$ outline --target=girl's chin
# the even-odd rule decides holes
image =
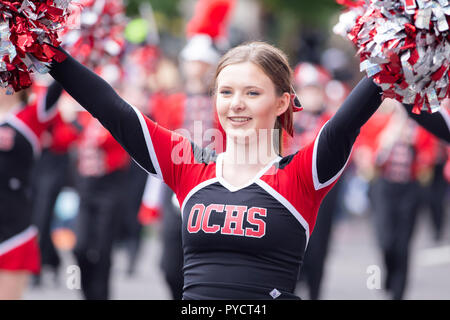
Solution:
[[[266,140],[268,135],[267,134],[268,129],[262,129],[256,130],[258,129],[230,129],[226,130],[227,140],[237,144],[245,144],[245,145],[249,144],[256,143],[262,139],[262,140]]]
[[[238,129],[234,128],[230,128],[226,130],[226,133],[228,137],[248,137],[257,136],[257,130],[253,129],[249,129],[239,128]]]

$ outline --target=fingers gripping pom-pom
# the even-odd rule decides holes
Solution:
[[[41,73],[45,73],[49,71],[49,67],[52,60],[61,61],[65,58],[61,52],[54,48],[60,44],[57,33],[61,30],[69,14],[69,0],[53,0],[40,1],[34,0],[14,1],[0,0],[0,86],[7,89],[7,93],[12,93],[31,86],[31,80],[30,73],[36,72]]]
[[[403,103],[414,105],[413,112],[418,113],[424,110],[431,112],[437,111],[442,100],[449,96],[450,38],[449,34],[450,12],[450,0],[369,0],[349,9],[353,14],[362,8],[364,12],[356,18],[352,28],[341,28],[358,49],[361,63],[360,70],[366,72],[382,89],[385,97],[393,98]]]

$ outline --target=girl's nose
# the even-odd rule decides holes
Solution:
[[[243,100],[241,95],[239,94],[234,94],[234,95],[231,102],[230,108],[235,111],[245,109],[245,104]]]

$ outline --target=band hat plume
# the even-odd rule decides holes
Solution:
[[[187,44],[183,49],[180,54],[181,59],[185,61],[201,61],[213,65],[217,64],[221,56],[219,52],[214,48],[213,43],[211,37],[205,34],[198,34],[190,39]]]

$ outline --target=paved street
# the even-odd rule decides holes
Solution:
[[[325,276],[323,299],[365,300],[367,299],[378,300],[387,298],[382,289],[367,289],[367,279],[372,275],[367,272],[369,266],[378,265],[382,274],[383,270],[374,239],[373,230],[367,217],[349,217],[336,223]],[[410,278],[406,299],[450,299],[450,226],[448,217],[445,239],[439,243],[434,243],[431,234],[430,221],[427,216],[421,215],[412,246]],[[118,299],[122,300],[135,299],[165,300],[170,298],[168,290],[158,265],[161,251],[161,246],[158,237],[158,226],[155,226],[145,240],[135,276],[131,277],[126,275],[126,261],[124,251],[117,250],[114,259],[114,266],[112,278],[112,299]],[[81,299],[80,290],[69,290],[66,285],[68,275],[64,267],[59,277],[60,286],[55,286],[48,274],[44,274],[44,286],[40,288],[30,288],[25,295],[24,299]],[[62,252],[65,266],[74,264],[72,255],[68,252]],[[300,288],[300,294],[303,299],[308,298]]]

